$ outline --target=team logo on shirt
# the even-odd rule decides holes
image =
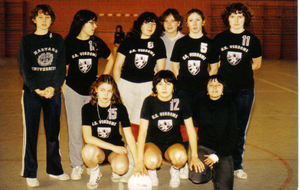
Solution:
[[[170,131],[173,127],[173,124],[172,119],[164,119],[162,120],[158,120],[158,127],[162,132],[166,132]]]
[[[98,127],[97,130],[99,139],[100,138],[109,138],[109,137],[111,133],[111,128],[109,127]]]
[[[45,52],[38,56],[38,60],[37,61],[39,65],[44,67],[47,66],[51,65],[53,61],[54,56],[53,55],[53,54],[49,52]]]
[[[79,59],[79,64],[78,62],[79,66],[79,70],[83,73],[85,73],[89,72],[92,66],[92,59],[88,58],[90,59]]]
[[[136,54],[135,57],[135,64],[138,69],[142,69],[143,68],[147,65],[148,59],[148,55],[140,54]]]
[[[149,40],[147,47],[150,49],[154,48],[154,42],[150,41]]]
[[[199,60],[188,60],[188,69],[191,74],[195,76],[196,75],[200,72],[200,67],[201,61]]]
[[[236,52],[228,51],[227,56],[227,61],[233,66],[237,65],[241,60],[242,58],[242,53],[240,52]]]

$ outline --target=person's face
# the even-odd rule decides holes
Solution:
[[[173,33],[177,32],[178,27],[180,26],[180,22],[175,20],[174,16],[171,13],[170,15],[166,17],[164,22],[163,25],[166,32],[167,33]]]
[[[98,87],[97,91],[98,103],[101,106],[106,106],[110,105],[111,101],[111,100],[113,93],[112,85],[107,83],[103,83]]]
[[[222,96],[223,92],[223,85],[216,80],[218,79],[213,79],[209,81],[207,87],[208,94],[211,100],[217,100]]]
[[[48,30],[52,22],[52,19],[50,15],[46,14],[43,13],[41,9],[40,11],[39,9],[38,14],[33,20],[33,21],[36,25],[37,30]]]
[[[154,22],[146,22],[146,21],[142,24],[141,29],[141,34],[142,32],[141,37],[143,39],[149,39],[154,33],[156,29],[156,23]]]
[[[170,82],[168,82],[163,79],[156,85],[157,94],[158,98],[163,101],[167,101],[171,99],[173,95],[173,84]]]
[[[189,29],[190,34],[191,33],[198,34],[200,32],[202,32],[202,26],[203,26],[205,22],[200,15],[196,13],[192,13],[191,16],[190,14],[187,20],[187,25]]]
[[[93,36],[97,27],[97,21],[93,20],[91,20],[89,21],[83,25],[82,30],[81,28],[81,33],[82,33],[88,36]]]
[[[243,31],[244,29],[245,18],[243,14],[241,13],[231,13],[231,14],[228,19],[230,27],[231,30],[236,31]]]

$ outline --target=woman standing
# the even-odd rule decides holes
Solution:
[[[109,74],[112,70],[114,59],[110,50],[102,39],[98,38],[94,34],[97,27],[97,17],[94,12],[87,10],[80,10],[75,15],[68,34],[65,40],[67,65],[68,70],[64,94],[68,125],[69,143],[69,154],[72,168],[71,179],[74,180],[79,180],[83,171],[81,167],[83,163],[81,156],[81,151],[83,146],[82,142],[81,109],[83,105],[89,102],[90,98],[89,92],[91,85],[95,80],[98,74],[98,62],[100,57],[107,58],[107,63],[103,74]]]
[[[220,57],[219,74],[224,77],[228,85],[228,91],[229,95],[233,100],[236,106],[239,137],[237,146],[233,156],[234,164],[235,176],[241,179],[247,179],[247,175],[243,170],[243,158],[245,142],[245,137],[251,113],[252,106],[254,101],[254,84],[253,71],[258,69],[261,67],[262,57],[262,50],[260,40],[250,32],[245,29],[250,23],[253,16],[248,7],[241,3],[233,3],[223,12],[222,17],[225,26],[230,27],[229,29],[217,35],[214,39],[218,49]]]
[[[136,160],[136,144],[131,130],[130,123],[126,109],[121,100],[117,86],[113,78],[109,75],[101,75],[93,84],[91,88],[91,95],[92,95],[90,103],[83,106],[82,111],[82,119],[83,137],[86,144],[82,150],[82,157],[85,163],[90,169],[90,179],[86,186],[90,189],[98,188],[98,183],[97,183],[102,175],[99,168],[98,164],[110,163],[113,174],[122,175],[127,172],[129,165],[127,154],[127,150],[124,146],[124,142],[122,141],[122,137],[119,131],[119,124],[120,122],[123,130],[122,130],[134,160]]]
[[[194,115],[193,115],[195,127],[198,127],[198,155],[200,160],[205,163],[205,171],[201,173],[197,173],[193,170],[189,172],[189,177],[192,182],[199,184],[208,183],[212,178],[215,190],[221,189],[228,190],[232,190],[234,181],[233,162],[232,156],[237,140],[237,134],[236,111],[234,103],[227,95],[225,82],[223,78],[217,75],[212,75],[207,82],[207,92],[208,96],[200,101],[197,101],[194,105]]]
[[[182,27],[183,18],[178,11],[179,10],[168,8],[159,18],[159,19],[163,24],[163,29],[164,33],[161,37],[164,43],[166,48],[167,56],[165,67],[166,70],[168,70],[172,71],[172,64],[170,60],[174,45],[176,41],[180,38],[184,36],[180,31]]]
[[[36,29],[34,33],[24,36],[21,41],[18,53],[18,60],[20,72],[24,80],[22,100],[22,106],[24,130],[24,141],[22,154],[22,169],[21,174],[26,180],[28,187],[39,187],[39,180],[36,178],[38,165],[37,160],[37,144],[41,109],[43,109],[44,123],[47,145],[47,172],[50,177],[62,180],[68,180],[69,176],[63,172],[60,153],[59,144],[61,105],[61,87],[63,83],[66,71],[65,68],[65,49],[63,39],[60,35],[49,31],[50,26],[55,22],[55,14],[49,5],[42,4],[35,7],[31,12],[30,21],[34,24]]]
[[[152,82],[154,74],[154,68],[157,64],[157,71],[164,69],[165,65],[166,53],[165,47],[163,42],[160,38],[160,23],[156,15],[150,12],[143,12],[134,23],[132,30],[121,44],[118,51],[113,74],[114,78],[118,85],[122,99],[128,111],[134,136],[137,139],[140,120],[140,113],[143,101],[147,96],[151,94]]]
[[[196,100],[205,97],[205,88],[206,90],[205,82],[210,75],[217,73],[217,63],[219,60],[217,53],[212,40],[208,38],[205,34],[206,33],[204,29],[205,19],[204,15],[201,10],[195,9],[191,9],[187,14],[186,19],[187,25],[189,29],[189,34],[176,41],[171,58],[173,70],[174,75],[177,77],[179,88],[178,94],[183,96],[192,104]]]
[[[156,170],[161,167],[163,159],[170,161],[172,165],[170,171],[171,179],[169,185],[174,188],[178,187],[180,184],[180,174],[179,169],[183,167],[186,163],[188,158],[187,153],[182,143],[182,139],[180,131],[180,125],[183,120],[186,126],[191,148],[191,158],[189,162],[189,167],[190,169],[194,168],[196,172],[202,172],[204,168],[203,163],[199,160],[197,152],[197,138],[192,119],[192,112],[189,105],[186,100],[176,95],[176,79],[173,73],[167,70],[157,72],[153,79],[153,93],[158,95],[156,96],[148,96],[144,101],[141,113],[141,121],[138,139],[138,160],[136,163],[134,171],[134,175],[144,175],[148,173],[152,181],[153,186],[157,186],[159,182],[157,177]]]
[[[125,39],[125,35],[122,29],[122,26],[121,25],[117,25],[116,30],[114,37],[114,46],[115,44],[114,51],[114,56],[116,57],[117,50],[119,47],[121,42]]]

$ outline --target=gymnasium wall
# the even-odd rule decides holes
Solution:
[[[231,3],[236,2],[241,2],[249,6],[254,11],[254,17],[251,25],[248,29],[260,38],[263,48],[263,58],[276,59],[297,59],[297,0],[266,0],[262,1],[258,0],[246,0],[242,1],[222,0],[208,0],[204,1],[196,0],[100,0],[0,0],[0,57],[16,57],[21,37],[24,35],[32,32],[34,28],[29,22],[28,18],[32,9],[38,4],[49,4],[53,9],[56,15],[55,24],[51,27],[51,31],[58,33],[65,37],[68,31],[74,15],[79,9],[88,9],[94,11],[98,16],[98,26],[96,35],[102,38],[112,50],[113,46],[113,40],[115,29],[118,24],[122,25],[125,32],[129,31],[133,22],[139,14],[145,11],[150,11],[160,15],[166,8],[176,8],[183,15],[192,8],[197,8],[203,11],[206,17],[206,23],[205,27],[209,37],[213,38],[218,33],[226,29],[224,26],[220,16],[225,7]],[[187,28],[183,27],[183,32],[187,33]]]

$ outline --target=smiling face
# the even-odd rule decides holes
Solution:
[[[231,13],[231,14],[228,18],[229,23],[230,27],[230,30],[234,33],[240,33],[244,31],[244,27],[245,19],[244,15],[241,13]]]
[[[157,83],[156,87],[158,99],[162,101],[168,101],[172,98],[173,94],[173,88],[174,88],[172,83],[170,82],[168,82],[164,79],[163,79],[158,83]]]
[[[154,22],[147,22],[145,20],[141,27],[141,39],[149,39],[154,33],[156,29],[156,23]]]
[[[180,22],[175,20],[174,16],[171,13],[170,15],[166,17],[163,23],[164,28],[166,32],[167,33],[171,34],[173,33],[177,33],[178,27],[180,26]]]
[[[205,22],[200,15],[196,13],[192,13],[192,15],[191,13],[187,19],[187,25],[189,29],[190,34],[197,34],[201,33],[202,35],[202,26],[203,26]]]
[[[51,26],[52,20],[50,15],[46,14],[45,15],[41,9],[40,11],[39,9],[38,14],[32,21],[36,24],[36,29],[38,32],[41,31],[48,32],[49,27]]]
[[[212,79],[208,82],[207,87],[208,94],[211,100],[217,100],[222,96],[223,92],[223,84],[219,83],[217,79]]]
[[[98,88],[97,90],[98,104],[101,107],[106,107],[110,105],[111,103],[111,99],[113,95],[113,91],[112,87],[113,88],[111,84],[106,83],[102,83]]]

